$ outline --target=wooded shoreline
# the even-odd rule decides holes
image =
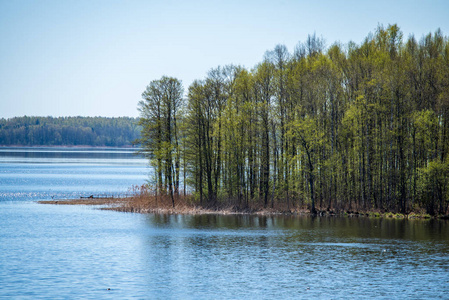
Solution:
[[[0,117],[0,146],[15,147],[92,147],[129,147],[133,146],[133,141],[139,137],[140,132],[140,128],[137,124],[137,119],[129,117],[118,117],[113,118],[101,117],[53,117],[31,116],[24,116],[5,119]]]
[[[385,211],[383,212],[375,210],[365,211],[338,211],[318,210],[314,215],[310,209],[297,207],[292,209],[278,208],[248,207],[226,206],[204,207],[196,205],[189,199],[182,199],[177,206],[172,207],[169,197],[160,197],[158,203],[155,196],[150,196],[135,195],[128,197],[85,197],[77,199],[47,200],[38,201],[39,204],[64,205],[82,205],[97,206],[102,210],[111,210],[115,211],[145,214],[165,214],[188,215],[206,215],[210,214],[223,215],[244,215],[267,216],[311,216],[330,217],[334,216],[355,217],[391,218],[400,219],[449,219],[449,215],[438,215],[432,216],[421,211],[411,212],[407,214],[394,213]]]
[[[320,37],[311,35],[292,52],[284,45],[278,45],[266,54],[261,62],[251,69],[233,65],[221,66],[211,69],[204,78],[196,80],[185,91],[180,79],[166,76],[151,81],[142,94],[142,99],[139,103],[142,153],[155,169],[150,182],[155,195],[170,195],[172,207],[178,206],[176,199],[188,191],[193,194],[197,206],[214,207],[218,204],[233,207],[275,208],[290,211],[298,207],[317,213],[321,211],[373,211],[398,213],[404,215],[417,211],[434,216],[449,214],[449,76],[449,39],[439,29],[417,40],[414,36],[404,39],[399,27],[395,24],[386,26],[379,25],[374,33],[370,33],[361,45],[334,43],[328,48]]]

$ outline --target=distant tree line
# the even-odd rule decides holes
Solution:
[[[140,137],[140,126],[137,125],[137,119],[126,117],[115,118],[95,117],[33,117],[26,116],[7,119],[0,119],[0,145],[6,146],[10,145],[33,146],[110,146],[114,147],[131,146],[133,141]]]
[[[346,47],[336,43],[325,49],[323,40],[313,35],[304,43],[299,43],[292,54],[282,44],[267,52],[262,62],[250,70],[237,66],[228,66],[212,69],[203,80],[198,80],[189,85],[187,97],[183,98],[182,85],[178,79],[166,77],[150,82],[140,103],[143,147],[157,170],[155,180],[157,193],[171,195],[174,204],[177,195],[181,194],[179,177],[184,178],[184,194],[187,185],[199,205],[212,206],[226,204],[241,207],[262,207],[309,208],[313,213],[317,210],[379,210],[405,213],[422,209],[431,214],[448,212],[449,157],[449,41],[439,30],[418,40],[412,35],[405,41],[398,25],[380,26],[359,45],[351,42]]]

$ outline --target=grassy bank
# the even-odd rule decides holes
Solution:
[[[156,196],[145,193],[136,193],[134,196],[121,198],[91,198],[43,201],[38,202],[42,204],[67,205],[92,205],[99,206],[104,210],[111,210],[123,212],[142,213],[171,214],[242,214],[265,215],[310,215],[310,211],[306,208],[297,208],[277,207],[273,208],[255,207],[241,207],[237,205],[227,206],[216,205],[210,206],[202,206],[195,203],[193,197],[189,196],[179,196],[176,200],[176,204],[173,208],[171,198],[167,196]],[[382,218],[407,219],[428,219],[435,218],[448,219],[449,216],[432,216],[421,211],[413,212],[406,214],[376,211],[348,211],[338,212],[323,210],[319,210],[317,216],[336,216],[359,217]]]
[[[135,196],[120,198],[91,198],[75,199],[55,200],[37,201],[41,204],[66,205],[86,205],[101,206],[101,210],[110,210],[123,212],[140,213],[175,214],[249,214],[270,215],[293,214],[308,214],[308,211],[295,212],[289,211],[281,211],[274,209],[248,209],[250,208],[241,209],[234,206],[230,207],[205,207],[191,204],[191,197],[178,197],[177,204],[174,208],[169,197],[160,197],[140,195]]]

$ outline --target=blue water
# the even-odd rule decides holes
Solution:
[[[93,195],[124,195],[130,192],[133,185],[141,185],[151,178],[151,169],[147,167],[147,161],[143,158],[135,155],[135,151],[131,149],[59,148],[0,148],[0,202],[9,201],[25,201],[74,198]]]
[[[323,218],[295,217],[142,215],[99,210],[91,207],[36,204],[35,200],[57,197],[68,198],[85,193],[126,193],[130,184],[144,184],[151,172],[145,161],[126,153],[117,153],[116,157],[111,150],[105,151],[106,157],[97,152],[65,153],[30,153],[33,149],[17,149],[23,154],[0,154],[0,299],[283,299],[338,298],[429,299],[449,299],[449,224],[444,221],[416,221],[358,218]]]

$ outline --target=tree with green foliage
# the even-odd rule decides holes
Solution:
[[[141,153],[144,153],[150,160],[156,171],[156,181],[157,193],[162,194],[169,194],[174,208],[175,204],[174,195],[179,196],[179,181],[181,152],[180,141],[181,135],[179,131],[180,127],[180,116],[183,105],[183,88],[181,82],[175,78],[163,76],[160,80],[155,80],[150,83],[142,95],[143,100],[139,102],[139,109],[141,116],[139,123],[142,127],[142,134],[139,141],[142,147]]]
[[[177,110],[177,116],[170,119],[165,111],[169,106],[163,100],[160,86],[147,93],[154,103],[147,107],[148,115],[144,115],[142,141],[150,146],[160,189],[170,191],[170,177],[176,182],[181,154],[179,150],[182,139],[184,179],[200,205],[216,207],[222,205],[244,208],[259,207],[297,210],[308,206],[312,213],[322,210],[334,211],[373,210],[407,213],[414,209],[424,208],[430,213],[448,213],[449,204],[447,163],[449,143],[449,41],[439,30],[417,41],[412,35],[405,41],[398,25],[380,26],[359,45],[351,42],[345,47],[335,42],[326,50],[323,39],[311,34],[304,43],[299,43],[292,55],[283,44],[266,53],[263,61],[250,70],[234,66],[219,67],[211,70],[204,79],[194,81],[188,90],[185,110]],[[184,130],[179,134],[180,121]],[[19,134],[28,135],[25,128]]]

